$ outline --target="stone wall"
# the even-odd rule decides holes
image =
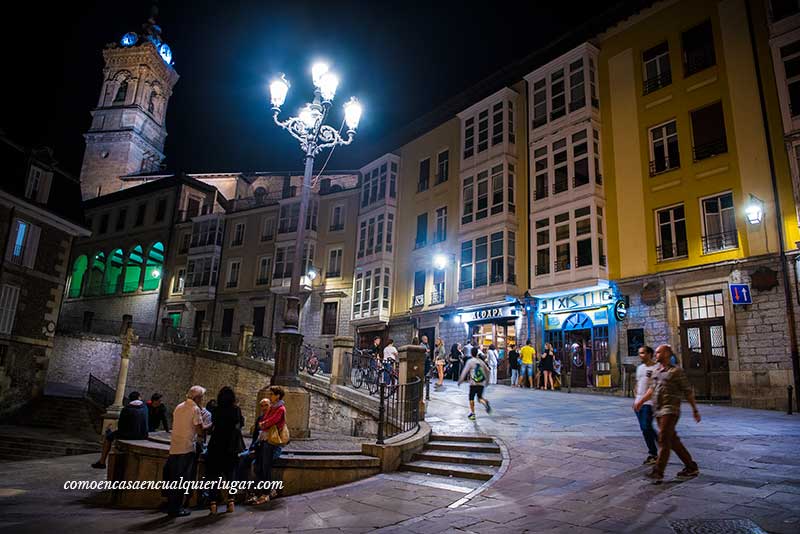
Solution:
[[[793,382],[789,337],[780,261],[775,255],[731,264],[721,264],[704,269],[681,271],[639,279],[622,281],[618,285],[621,293],[629,296],[630,304],[626,321],[619,323],[618,347],[623,361],[628,354],[627,331],[634,328],[644,328],[644,343],[653,347],[665,343],[671,344],[679,358],[683,352],[680,330],[679,297],[716,290],[722,291],[725,310],[725,323],[732,404],[739,406],[782,410],[787,408],[787,386]],[[752,283],[752,275],[759,267],[775,271],[778,285],[768,290],[751,289],[753,305],[735,305],[731,303],[728,285],[732,283]],[[796,278],[792,267],[790,274],[795,313],[800,311],[796,297]],[[637,362],[638,358],[630,358],[629,362]]]
[[[156,325],[158,314],[158,298],[159,290],[149,292],[119,295],[112,295],[101,297],[87,297],[65,300],[59,320],[60,328],[65,331],[76,331],[82,328],[84,311],[94,312],[92,324],[92,332],[113,335],[118,334],[123,315],[131,315],[133,319],[135,332],[142,338],[151,338]]]
[[[169,412],[184,399],[188,388],[195,384],[203,385],[208,391],[205,400],[213,398],[224,385],[235,389],[248,428],[256,420],[257,393],[269,384],[273,363],[239,358],[233,354],[214,351],[194,351],[170,345],[140,342],[131,347],[126,393],[137,389],[146,399],[154,392],[162,393]],[[47,377],[48,382],[66,383],[83,387],[88,383],[90,373],[112,387],[116,387],[121,348],[119,340],[114,337],[57,335]],[[337,392],[340,388],[330,389],[326,379],[301,375],[311,393],[311,429],[351,435],[374,436],[378,431],[370,408],[356,392]]]

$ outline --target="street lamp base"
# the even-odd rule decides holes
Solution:
[[[279,385],[289,387],[303,387],[298,375],[300,352],[302,346],[303,336],[296,332],[286,329],[275,334],[277,346],[277,351],[275,362],[274,374],[271,380],[271,385]]]

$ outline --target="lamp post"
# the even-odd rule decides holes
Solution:
[[[302,108],[296,117],[280,120],[279,115],[286,98],[290,85],[283,75],[273,80],[270,85],[271,100],[274,122],[297,139],[304,154],[304,175],[300,195],[296,241],[290,287],[284,312],[284,329],[277,334],[278,350],[272,384],[294,387],[300,387],[300,382],[297,375],[299,352],[303,337],[299,332],[300,284],[305,248],[306,219],[312,182],[314,159],[322,150],[340,145],[349,145],[353,140],[361,115],[361,105],[352,97],[344,106],[344,122],[342,126],[347,125],[346,137],[340,136],[340,131],[324,123],[331,108],[339,80],[324,63],[315,63],[312,68],[312,80],[315,87],[313,100]]]
[[[525,313],[526,313],[527,330],[526,334],[528,339],[532,339],[531,332],[531,316],[533,312],[532,300],[533,299],[528,290],[526,290],[523,297]]]

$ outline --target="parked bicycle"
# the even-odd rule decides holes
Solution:
[[[354,349],[352,354],[350,378],[351,385],[356,389],[359,389],[365,385],[369,394],[374,395],[378,389],[379,374],[378,369],[379,363],[373,355],[366,351],[358,349]]]
[[[304,344],[302,350],[299,361],[299,371],[304,371],[313,376],[318,372],[322,373],[320,367],[320,363],[316,348],[309,344]]]

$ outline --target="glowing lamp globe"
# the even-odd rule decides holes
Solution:
[[[319,88],[322,80],[323,76],[328,73],[329,67],[326,63],[322,62],[316,62],[312,67],[312,79],[314,86]]]
[[[270,89],[271,101],[273,107],[280,107],[284,104],[290,85],[282,73],[279,78],[274,79],[270,84],[269,89]]]
[[[301,109],[298,114],[298,117],[303,124],[307,130],[312,130],[316,126],[316,122],[318,117],[318,113],[314,111],[309,105]]]
[[[352,96],[351,99],[344,105],[345,119],[346,124],[349,130],[356,130],[360,121],[362,113],[362,108],[359,102]]]
[[[754,225],[758,224],[762,221],[763,215],[763,209],[761,205],[752,201],[745,209],[745,214],[747,219],[749,223]]]
[[[164,62],[170,65],[172,62],[172,55],[171,48],[166,43],[162,43],[158,48],[158,51]]]
[[[158,268],[154,268],[151,273],[151,276],[154,278],[159,278],[161,274],[161,272]]]
[[[436,254],[433,259],[433,263],[434,267],[438,270],[442,270],[447,267],[448,261],[447,257],[443,254]]]
[[[311,281],[315,280],[319,273],[318,272],[315,268],[310,268],[307,274],[308,279]]]
[[[319,87],[321,96],[324,101],[329,101],[333,100],[339,82],[338,78],[335,74],[328,72],[321,77],[318,87]]]

